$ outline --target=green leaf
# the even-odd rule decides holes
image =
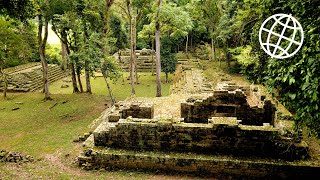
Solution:
[[[289,94],[289,96],[293,101],[296,97],[296,94]]]
[[[316,101],[318,100],[317,93],[318,92],[314,92],[312,98],[315,102]]]
[[[289,81],[289,85],[293,85],[291,84],[295,83],[295,79],[294,78],[290,78]]]

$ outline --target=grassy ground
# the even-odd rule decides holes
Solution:
[[[74,143],[71,141],[79,135],[89,131],[88,125],[106,108],[106,104],[110,103],[105,82],[102,77],[96,77],[92,82],[93,95],[83,94],[72,94],[71,83],[67,83],[61,80],[51,84],[50,89],[54,100],[43,102],[43,93],[9,93],[7,101],[0,97],[0,148],[9,151],[16,151],[26,155],[32,155],[36,160],[32,163],[26,163],[22,164],[14,163],[0,163],[0,179],[129,179],[188,179],[193,178],[173,175],[165,176],[162,174],[148,173],[124,170],[88,172],[80,169],[75,162],[76,155],[79,155],[81,148],[81,143]],[[155,77],[148,73],[140,73],[140,84],[136,85],[136,92],[137,96],[141,96],[154,97],[156,93],[155,81]],[[114,85],[111,81],[112,88],[117,100],[122,100],[131,95],[131,87],[128,80],[120,78]],[[162,84],[162,91],[163,95],[169,95],[169,84]],[[70,88],[61,88],[61,84],[68,84]],[[13,111],[14,108],[21,108]],[[124,78],[128,75],[124,73]]]
[[[136,96],[141,97],[155,97],[156,93],[156,76],[151,76],[151,73],[144,73],[140,72],[139,75],[139,84],[135,84]],[[109,81],[113,92],[117,100],[123,100],[127,97],[131,95],[131,84],[129,80],[126,80],[130,73],[123,73],[123,77],[119,78],[117,82]],[[105,95],[109,96],[106,84],[103,77],[99,74],[97,74],[96,78],[92,78],[91,82],[93,94],[98,95]],[[50,88],[53,93],[58,94],[72,94],[72,86],[71,82],[67,82],[60,80],[53,83]],[[162,95],[165,96],[169,95],[169,91],[170,83],[164,83],[165,79],[165,74],[163,73],[161,78],[162,80]],[[67,88],[61,88],[62,83],[70,86]],[[82,78],[83,86],[85,86],[85,80],[86,79]],[[173,75],[169,74],[170,81]],[[69,77],[68,79],[72,80]]]

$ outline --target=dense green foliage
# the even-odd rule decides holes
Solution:
[[[0,14],[5,14],[11,17],[12,18],[25,22],[30,18],[34,17],[33,16],[35,11],[34,6],[35,6],[34,1],[30,0],[3,0],[1,1],[0,2]]]
[[[170,73],[174,73],[176,68],[177,61],[176,57],[174,53],[172,53],[172,49],[173,44],[172,43],[168,37],[164,38],[163,38],[161,42],[162,49],[161,52],[161,70],[167,74]],[[166,81],[167,82],[168,82],[167,78]]]
[[[25,62],[32,61],[36,58],[38,59],[36,36],[35,26],[33,25],[33,21],[27,21],[33,16],[34,12],[33,5],[32,1],[0,1],[0,61],[0,65],[2,68],[15,66],[21,64]]]
[[[127,47],[128,43],[128,37],[122,25],[121,19],[117,16],[116,15],[112,15],[110,19],[110,25],[111,33],[110,38],[114,39],[112,40],[110,53],[113,54],[118,51]]]
[[[30,61],[31,58],[34,57],[36,46],[35,34],[31,25],[27,25],[13,19],[6,17],[0,15],[0,57],[1,67],[6,68],[4,67],[9,67],[17,65],[24,61],[25,62]]]
[[[319,52],[320,38],[320,31],[319,27],[320,19],[320,2],[308,0],[300,0],[278,1],[269,0],[251,1],[245,0],[230,8],[237,9],[237,14],[228,20],[233,26],[234,30],[229,34],[233,43],[236,43],[236,49],[232,49],[234,56],[242,66],[243,71],[248,77],[252,81],[265,84],[274,92],[276,92],[276,97],[282,101],[296,116],[297,126],[306,125],[315,132],[320,133],[320,115],[319,107],[320,101],[319,88],[320,72],[319,74],[320,62],[319,63],[320,56]],[[294,56],[287,59],[272,59],[261,50],[258,38],[258,32],[263,20],[272,15],[278,13],[282,13],[291,14],[298,19],[304,29],[305,39],[304,43],[300,51]]]

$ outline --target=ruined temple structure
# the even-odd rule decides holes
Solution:
[[[136,98],[120,102],[106,112],[102,117],[102,122],[84,143],[84,152],[78,157],[79,165],[87,169],[96,169],[108,167],[140,168],[145,169],[199,173],[214,174],[226,174],[238,177],[284,177],[284,178],[319,175],[319,166],[301,164],[301,160],[308,158],[309,154],[307,144],[297,136],[283,132],[279,125],[283,120],[277,119],[275,105],[254,86],[240,86],[230,83],[220,83],[212,93],[183,95],[174,95],[161,99],[148,100]],[[179,116],[162,116],[157,109],[164,101],[171,102],[171,108],[181,107]],[[180,98],[178,102],[169,98]]]
[[[266,100],[264,96],[260,96],[252,90],[250,90],[250,86],[246,87],[239,87],[232,85],[225,84],[227,85],[220,90],[216,90],[211,94],[203,99],[188,98],[186,102],[181,104],[181,117],[184,118],[184,122],[191,123],[208,123],[208,119],[212,117],[236,117],[241,124],[246,125],[254,125],[261,126],[265,123],[268,123],[274,126],[275,114],[276,109],[274,104],[272,104],[271,100]],[[250,101],[254,96],[254,102]]]
[[[113,167],[169,171],[206,174],[207,175],[225,175],[233,177],[256,178],[291,178],[320,176],[320,164],[311,160],[308,144],[303,140],[301,132],[294,131],[291,113],[277,105],[257,86],[244,83],[240,85],[232,81],[225,75],[221,75],[223,78],[215,84],[206,80],[201,69],[194,68],[193,62],[188,62],[185,67],[183,63],[178,65],[170,89],[171,96],[156,98],[131,97],[119,102],[114,106],[106,110],[91,126],[97,127],[84,143],[84,149],[78,158],[79,165],[85,169],[96,169]]]
[[[8,86],[7,90],[10,92],[24,92],[35,91],[39,89],[43,86],[43,75],[41,63],[37,62],[33,63],[30,63],[17,66],[16,67],[8,68],[4,70],[8,76]],[[56,81],[65,77],[69,74],[62,70],[61,70],[60,66],[55,64],[49,64],[48,67],[48,78],[50,83]],[[0,91],[2,91],[3,87],[2,88],[3,84],[0,79]]]
[[[147,49],[143,49],[141,50],[136,50],[136,67],[138,72],[150,72],[155,71],[155,53],[153,50]],[[130,49],[126,49],[128,50],[122,50],[114,55],[120,66],[122,70],[127,71],[131,70],[130,69]]]

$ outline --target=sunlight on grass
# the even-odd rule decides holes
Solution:
[[[144,73],[140,72],[139,75],[139,84],[135,84],[136,96],[141,97],[155,97],[156,93],[156,76],[151,76],[151,73]],[[131,85],[130,80],[127,80],[129,73],[123,73],[123,77],[120,77],[116,83],[111,80],[109,82],[116,100],[123,100],[127,97],[131,95]],[[110,96],[108,91],[106,84],[103,77],[99,76],[91,79],[91,82],[93,94]],[[51,93],[56,94],[72,94],[72,83],[63,81],[62,79],[51,84],[50,89]],[[165,73],[162,73],[162,95],[165,96],[169,95],[170,83],[164,83],[165,77]],[[82,82],[85,91],[85,79],[82,75]],[[67,88],[61,88],[62,83],[70,86]],[[171,80],[172,76],[170,73],[169,80]],[[72,78],[68,77],[67,79],[69,80]]]
[[[9,100],[4,100],[0,98],[0,119],[1,123],[0,130],[0,148],[27,153],[36,157],[44,153],[52,153],[61,148],[71,147],[73,138],[74,138],[79,134],[88,131],[88,124],[94,119],[99,116],[101,112],[105,107],[106,100],[103,96],[82,94],[58,95],[52,95],[53,101],[42,102],[43,94],[37,93],[30,93],[26,94],[9,94]],[[14,111],[12,109],[17,107],[21,109]],[[24,104],[16,104],[16,102],[21,102]]]
[[[92,85],[93,95],[85,94],[72,94],[72,83],[60,80],[51,84],[50,89],[52,95],[53,101],[42,102],[43,97],[43,93],[27,93],[23,94],[17,93],[10,93],[7,101],[0,97],[0,119],[1,123],[0,130],[0,148],[7,149],[11,151],[17,151],[26,153],[37,157],[47,153],[52,153],[59,149],[68,149],[72,147],[72,140],[80,134],[89,130],[87,126],[89,125],[91,121],[98,117],[102,111],[106,108],[105,104],[108,102],[105,100],[110,98],[105,95],[109,95],[103,77],[97,77],[92,80]],[[137,96],[154,97],[156,93],[156,89],[155,76],[151,76],[151,73],[140,73],[139,84],[135,86]],[[126,79],[129,73],[125,73],[123,77],[119,79],[116,83],[109,81],[114,94],[117,100],[122,100],[131,95],[131,88],[130,81]],[[162,92],[164,96],[169,94],[169,88],[170,84],[162,83]],[[61,88],[61,84],[68,84],[69,88]],[[21,108],[13,112],[12,108]],[[23,104],[16,103],[21,101]],[[82,80],[85,84],[85,79]]]

